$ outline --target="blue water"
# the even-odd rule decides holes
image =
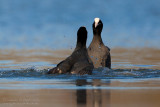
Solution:
[[[88,31],[88,35],[87,46],[89,45],[93,37],[92,32],[92,24],[95,17],[100,17],[104,24],[102,35],[103,40],[105,44],[111,48],[118,47],[123,47],[127,48],[136,47],[150,47],[159,48],[160,34],[160,0],[103,0],[99,1],[93,0],[83,0],[79,1],[71,0],[68,1],[64,0],[6,0],[0,0],[0,49],[12,49],[10,50],[19,49],[74,49],[76,42],[76,37],[77,31],[80,26],[86,26]],[[122,64],[115,64],[114,70],[110,70],[106,68],[100,68],[94,70],[92,75],[84,75],[84,76],[64,74],[62,75],[47,75],[48,69],[38,69],[45,67],[52,67],[57,66],[46,62],[33,62],[25,63],[25,62],[16,64],[11,60],[4,59],[2,58],[0,62],[0,89],[38,89],[42,88],[65,89],[117,89],[116,87],[109,86],[107,81],[112,81],[117,79],[126,81],[130,80],[135,82],[138,79],[147,79],[145,80],[154,79],[159,80],[160,76],[160,70],[154,69],[149,69],[155,66],[159,65],[146,65],[142,64],[138,65]],[[100,87],[92,86],[94,79],[100,80]],[[77,86],[77,80],[83,80],[88,81],[82,84],[82,87]],[[118,88],[120,89],[129,89],[122,86]],[[128,69],[116,69],[116,67],[119,68],[123,67]],[[130,69],[133,67],[137,67],[140,69]],[[141,87],[136,87],[130,89],[136,89]],[[144,89],[148,89],[148,87],[143,87]]]
[[[86,26],[88,31],[88,38],[87,44],[88,46],[92,39],[92,24],[95,17],[100,17],[104,24],[102,35],[103,40],[105,44],[112,48],[115,47],[155,47],[159,48],[160,34],[160,0],[103,0],[99,1],[95,0],[82,0],[78,1],[72,0],[67,1],[65,0],[0,0],[0,48],[2,49],[11,48],[24,49],[22,48],[29,49],[45,48],[54,49],[65,48],[69,49],[75,47],[76,39],[76,35],[77,29],[81,26]]]
[[[39,70],[34,67],[25,69],[9,70],[0,70],[0,85],[1,83],[0,89],[66,89],[73,90],[92,89],[103,89],[108,90],[112,89],[112,90],[116,89],[121,90],[128,89],[126,90],[133,89],[160,89],[160,88],[156,86],[153,87],[146,86],[141,87],[137,86],[131,86],[127,87],[123,84],[132,83],[139,83],[145,84],[142,82],[153,80],[159,81],[160,79],[160,70],[152,69],[118,69],[110,70],[106,68],[101,68],[93,70],[93,74],[91,75],[87,75],[79,76],[81,75],[61,74],[62,75],[54,74],[47,74],[48,70],[48,69]],[[115,81],[121,82],[121,85],[111,86],[110,83],[117,82]],[[156,82],[156,83],[151,84],[153,85],[160,84]]]
[[[160,87],[158,86],[148,87],[150,86],[145,86],[141,87],[137,86],[127,86],[123,85],[129,83],[134,83],[145,84],[142,82],[148,82],[146,81],[155,80],[153,79],[132,79],[134,80],[126,79],[123,80],[119,79],[114,79],[116,80],[110,79],[75,79],[77,80],[73,79],[40,79],[24,78],[23,80],[18,78],[10,79],[3,79],[5,78],[1,79],[0,83],[1,85],[0,89],[61,89],[78,90],[86,90],[93,89],[110,90],[129,90],[144,89],[142,90],[149,89],[160,89]],[[123,86],[111,86],[110,84],[117,81],[121,82],[121,85]],[[158,78],[154,85],[158,84],[160,83],[158,83],[160,79]],[[147,85],[149,85],[148,83]]]
[[[0,78],[3,79],[18,79],[23,80],[27,79],[28,80],[33,79],[37,80],[36,79],[55,79],[59,80],[64,79],[69,80],[86,79],[126,79],[147,78],[160,78],[160,70],[152,69],[117,69],[111,70],[107,68],[100,68],[93,70],[93,71],[92,75],[80,75],[62,74],[47,74],[48,70],[49,69],[45,69],[41,70],[34,68],[36,67],[32,67],[30,68],[25,69],[7,70],[0,70]]]

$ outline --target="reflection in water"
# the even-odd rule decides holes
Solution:
[[[88,93],[86,89],[80,89],[76,90],[77,103],[77,107],[86,107],[88,103],[92,103],[90,104],[88,105],[92,105],[94,107],[100,107],[105,106],[109,107],[110,103],[110,91],[108,90],[103,91],[106,93],[102,93],[103,90],[95,88],[95,89],[93,88],[91,92],[91,94],[89,90]],[[92,82],[88,83],[90,82],[87,82],[87,80],[79,79],[80,80],[76,80],[76,84],[77,86],[81,86],[92,85],[94,87],[100,87],[101,85],[109,85],[110,83],[110,81],[108,81],[103,84],[101,83],[103,82],[99,79],[93,79]],[[104,104],[106,105],[103,105]]]
[[[105,106],[110,107],[108,106],[107,105],[109,105],[110,101],[109,103],[110,99],[110,90],[106,90],[105,93],[104,92],[103,94],[101,89],[93,89],[93,107],[102,107],[103,101],[105,101],[104,105],[105,104],[108,104],[106,105],[104,106],[107,107]],[[95,87],[100,87],[101,85],[108,85],[106,86],[110,85],[110,81],[109,80],[103,84],[101,83],[103,82],[99,79],[93,79],[92,86]]]
[[[135,104],[136,106],[137,107],[160,107],[160,79],[154,79],[156,78],[152,79],[120,79],[114,80],[110,79],[110,81],[109,81],[105,79],[97,80],[85,79],[87,80],[82,80],[75,82],[75,80],[54,80],[50,81],[46,80],[40,80],[32,81],[34,80],[26,81],[19,81],[17,79],[15,83],[13,78],[12,79],[5,81],[1,79],[0,80],[0,87],[3,87],[3,85],[8,84],[9,88],[0,89],[0,106],[7,107],[41,107],[96,107],[130,107],[134,107]],[[23,88],[15,89],[11,88],[16,86],[15,84],[19,85],[19,87],[28,87],[32,85],[43,85],[39,88],[33,88],[29,89]],[[42,86],[45,84],[49,86],[52,85],[56,86],[49,89],[45,89],[47,88]],[[62,87],[58,88],[57,89],[57,85],[59,85]],[[65,89],[66,85],[71,88],[69,88]],[[106,87],[110,87],[109,90],[105,88]],[[75,88],[71,87],[73,86],[77,87]],[[26,85],[21,85],[19,84],[24,84]],[[64,82],[64,81],[68,81],[69,82]],[[97,86],[95,85],[99,85],[99,87]],[[102,90],[98,90],[98,88],[100,89]],[[84,90],[79,90],[82,89]]]
[[[100,89],[93,89],[93,107],[101,107],[102,105],[102,93]],[[95,87],[100,86],[101,86],[101,80],[99,79],[94,79],[93,82],[93,86],[97,86]]]
[[[81,106],[85,107],[86,105],[86,101],[87,103],[86,99],[87,101],[86,96],[87,96],[86,93],[86,89],[78,89],[77,91],[76,89],[77,103],[77,107],[81,107]],[[87,81],[85,80],[76,80],[76,85],[78,86],[82,86],[85,85],[83,86],[87,85]]]

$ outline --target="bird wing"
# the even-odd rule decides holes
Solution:
[[[102,61],[102,66],[105,67],[111,68],[111,59],[110,52],[109,52],[107,53],[106,54],[103,58]]]

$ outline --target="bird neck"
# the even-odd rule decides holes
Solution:
[[[83,45],[81,42],[77,42],[76,48],[74,49],[78,50],[76,49],[86,48],[86,44],[84,43]]]
[[[94,34],[93,38],[93,42],[102,43],[103,43],[101,36],[102,35],[96,34]]]

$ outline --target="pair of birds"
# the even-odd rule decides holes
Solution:
[[[101,37],[101,33],[103,28],[103,24],[101,20],[99,18],[95,18],[92,26],[93,30],[93,35],[94,33],[93,40],[87,50],[86,46],[87,36],[87,31],[85,27],[80,27],[77,33],[77,42],[76,47],[71,55],[64,60],[59,63],[55,68],[49,70],[48,74],[62,74],[67,73],[84,75],[85,74],[92,74],[92,72],[93,68],[104,67],[106,67],[111,68],[111,64],[110,49],[106,46],[104,44]]]

